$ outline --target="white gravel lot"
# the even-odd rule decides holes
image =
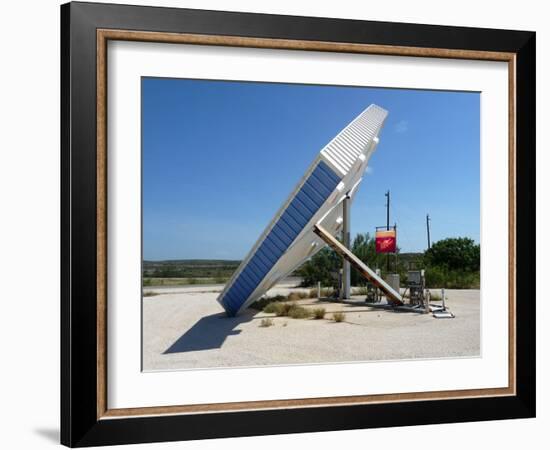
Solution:
[[[223,367],[277,365],[380,360],[480,356],[480,290],[447,290],[447,306],[457,316],[453,319],[435,319],[431,315],[375,309],[365,306],[362,297],[354,297],[352,302],[344,304],[319,301],[314,298],[297,302],[309,308],[323,307],[327,310],[326,319],[320,320],[279,317],[249,309],[238,317],[228,318],[216,300],[220,286],[191,286],[168,288],[145,288],[160,295],[143,298],[143,370],[148,371]],[[293,290],[292,284],[286,283],[274,287],[268,295],[285,294]],[[346,314],[345,322],[337,323],[331,320],[331,312],[342,311]],[[274,325],[266,328],[260,326],[261,319],[272,316]]]

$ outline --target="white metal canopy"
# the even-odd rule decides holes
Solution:
[[[387,116],[387,111],[372,103],[324,147],[253,246],[217,299],[229,315],[235,315],[262,296],[279,281],[288,275],[325,246],[326,242],[314,233],[314,225],[321,224],[327,233],[335,236],[342,228],[342,202],[348,195],[351,203],[361,181],[369,160],[379,141],[378,137]]]

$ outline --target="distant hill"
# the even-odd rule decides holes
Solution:
[[[181,259],[179,260],[171,260],[153,261],[147,260],[143,261],[143,276],[149,278],[205,278],[226,279],[230,278],[241,262],[240,260],[202,259]],[[411,269],[420,268],[420,263],[423,253],[399,253],[398,256],[399,261],[407,270]]]
[[[149,260],[143,260],[144,264],[157,265],[182,265],[213,266],[231,264],[238,264],[242,261],[238,260],[234,260],[200,259],[182,259],[180,260],[161,260],[157,261]]]
[[[143,277],[164,278],[229,278],[241,262],[240,260],[223,260],[201,259],[183,259],[181,260],[147,261],[143,261]]]

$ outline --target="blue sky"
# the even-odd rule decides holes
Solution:
[[[375,227],[386,224],[384,192],[391,190],[390,220],[398,225],[398,244],[402,252],[423,251],[427,247],[425,217],[430,213],[432,242],[448,237],[468,236],[479,243],[480,223],[479,93],[475,93],[218,81],[142,78],[143,254],[145,260],[180,259],[242,259],[323,146],[372,102],[390,111],[378,147],[370,160],[369,169],[354,200],[351,219],[352,233],[374,232]]]

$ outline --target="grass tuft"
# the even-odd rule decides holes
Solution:
[[[292,301],[296,301],[298,300],[312,298],[309,292],[292,292],[287,296],[287,300]]]
[[[270,297],[268,296],[264,296],[249,306],[255,310],[260,310],[270,313],[275,312],[274,310],[266,311],[265,308],[272,303],[289,301],[292,302],[299,300],[312,298],[316,297],[316,289],[314,295],[311,294],[314,290],[307,292],[292,292],[286,296],[280,295]],[[276,308],[273,306],[269,308]]]
[[[345,321],[346,315],[342,312],[337,312],[333,313],[333,318],[334,322],[341,322]]]
[[[289,317],[299,319],[311,317],[311,313],[309,309],[305,308],[294,303],[286,303],[278,301],[267,304],[264,308],[262,312],[274,314],[280,317]]]
[[[280,302],[275,301],[270,303],[269,303],[264,307],[262,311],[265,313],[276,314],[282,307],[282,303]]]
[[[311,311],[308,309],[301,306],[296,305],[292,305],[290,309],[289,308],[288,316],[295,319],[305,319],[311,317]]]
[[[276,295],[278,296],[269,297],[265,296],[261,298],[255,302],[250,305],[250,308],[255,309],[261,311],[269,304],[273,302],[278,302],[282,301],[286,299],[286,297],[281,295]]]
[[[312,310],[313,316],[313,318],[317,320],[323,319],[325,316],[326,312],[325,308],[316,308]]]
[[[269,327],[274,325],[274,323],[273,319],[269,318],[265,318],[263,319],[262,319],[259,326],[262,327]]]

